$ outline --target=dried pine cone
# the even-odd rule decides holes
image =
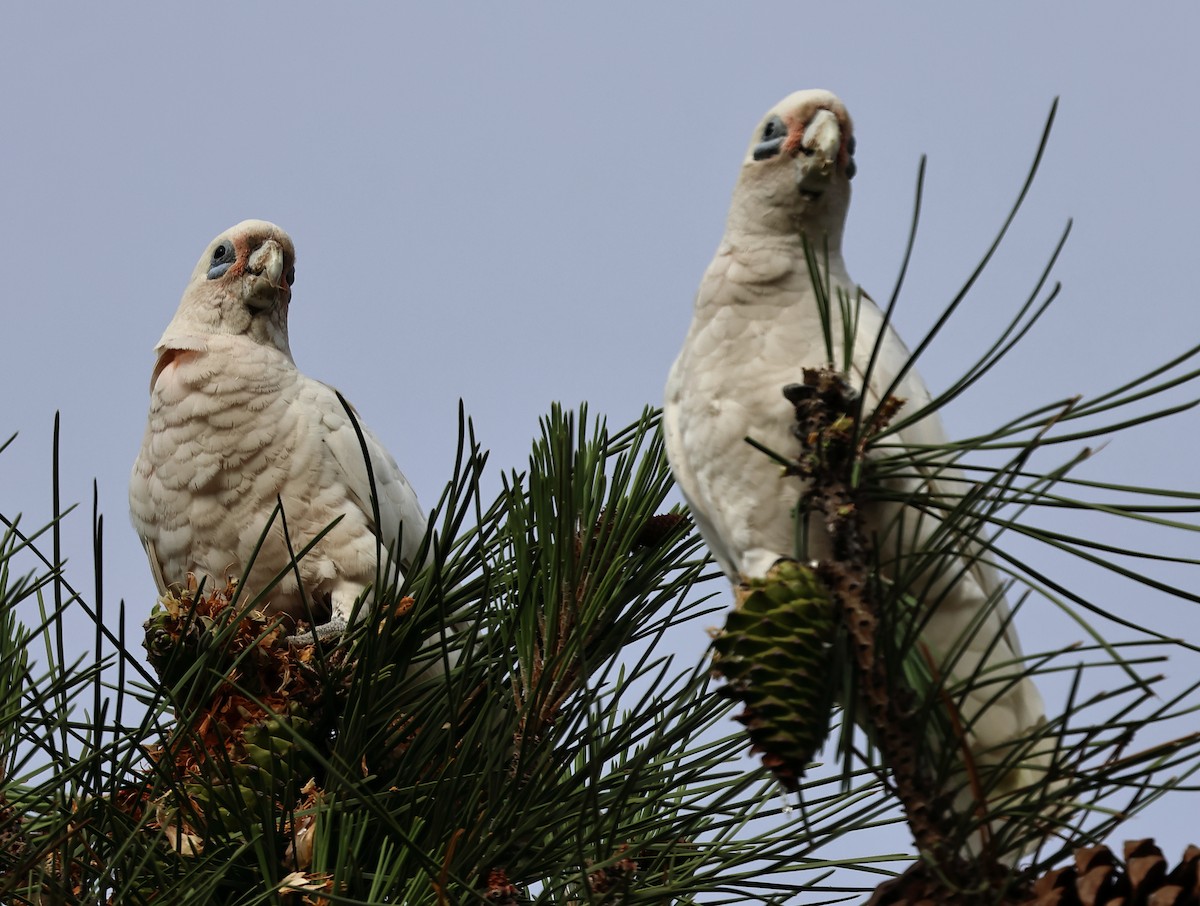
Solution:
[[[1140,906],[1197,906],[1200,902],[1200,847],[1189,846],[1179,864],[1171,872],[1161,850],[1151,838],[1126,842],[1124,849],[1125,863],[1123,869],[1109,848],[1102,846],[1081,848],[1076,853],[1074,866],[1050,871],[1035,882],[1032,897],[1021,906]]]
[[[988,903],[1017,906],[1200,906],[1200,847],[1189,846],[1179,864],[1170,872],[1161,850],[1149,838],[1125,842],[1123,867],[1108,846],[1085,847],[1076,851],[1074,865],[1049,871],[1026,888],[1024,894],[999,900],[986,889],[967,897],[963,893],[947,889],[919,863],[902,875],[879,886],[868,902],[868,906],[940,906],[946,904]],[[1011,879],[997,876],[991,890],[997,891]]]
[[[176,594],[165,594],[145,625],[148,659],[180,703],[179,725],[167,743],[148,752],[175,781],[174,788],[154,802],[157,821],[172,848],[184,855],[199,855],[211,840],[235,841],[268,825],[286,831],[320,767],[311,754],[322,746],[324,720],[334,702],[328,701],[330,686],[313,663],[313,647],[289,645],[284,629],[274,617],[235,605],[235,585],[200,595],[193,585]],[[345,653],[338,649],[325,658],[324,668],[340,662]]]

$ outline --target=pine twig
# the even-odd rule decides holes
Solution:
[[[879,604],[870,568],[874,553],[863,522],[858,488],[850,481],[865,457],[861,437],[883,428],[903,403],[892,396],[877,409],[862,436],[856,438],[857,395],[838,371],[829,368],[804,370],[804,383],[790,385],[782,392],[797,410],[795,432],[805,452],[788,472],[809,482],[803,499],[811,511],[820,514],[832,542],[832,555],[820,563],[816,571],[832,592],[852,646],[857,685],[878,748],[891,771],[891,781],[919,850],[944,870],[957,862],[957,855],[950,845],[944,810],[937,807],[940,794],[920,753],[920,733],[913,719],[914,693],[888,672],[877,649]]]

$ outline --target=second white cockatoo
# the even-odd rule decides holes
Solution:
[[[793,405],[781,394],[785,385],[802,383],[802,369],[835,365],[863,397],[868,415],[909,361],[910,354],[877,307],[851,280],[842,257],[842,241],[855,167],[853,126],[842,101],[825,90],[794,92],[770,110],[755,129],[735,187],[723,238],[700,284],[690,329],[667,382],[663,422],[670,466],[709,548],[733,584],[763,577],[779,559],[797,557],[795,515],[802,484],[746,438],[782,456],[795,459],[800,453]],[[920,638],[934,658],[946,658],[951,681],[993,668],[1003,680],[973,688],[957,702],[962,724],[969,727],[968,742],[977,763],[1000,763],[1013,741],[1028,737],[1044,720],[1043,702],[1029,678],[1015,679],[1021,653],[997,575],[967,540],[933,578],[918,578],[905,590],[924,599],[930,610]],[[883,504],[867,509],[868,533],[876,538],[885,574],[888,569],[885,552],[911,554],[938,531],[938,519],[913,507]],[[940,419],[933,411],[888,439],[891,445],[931,448],[948,443]],[[909,489],[942,499],[950,509],[968,486],[956,470],[927,468],[926,478]],[[915,370],[908,370],[893,392],[904,404],[898,418],[929,405],[930,395]],[[857,311],[857,328],[845,359],[831,363],[825,327],[834,339],[832,358],[842,359],[843,310],[838,297],[849,300],[846,312]],[[805,559],[819,560],[830,555],[829,538],[816,519],[808,526]],[[1012,769],[999,787],[1009,790],[1035,783],[1038,757],[1028,756],[1025,769]],[[823,326],[814,278],[828,288],[830,324]],[[866,372],[881,330],[883,334],[868,380]],[[810,273],[805,243],[820,272]]]
[[[156,347],[147,430],[131,476],[129,499],[133,524],[143,543],[160,593],[187,583],[189,573],[211,585],[245,577],[245,592],[261,593],[282,570],[283,578],[266,593],[266,611],[322,620],[318,635],[329,635],[345,626],[358,598],[376,582],[377,574],[390,579],[410,569],[426,531],[426,516],[399,467],[375,436],[359,422],[373,471],[378,510],[376,522],[362,443],[334,389],[299,372],[289,348],[288,315],[295,275],[295,253],[291,237],[272,223],[247,219],[216,237],[201,256],[174,316]],[[341,519],[291,570],[289,548],[298,553],[337,518]],[[253,563],[250,558],[279,501],[283,505]]]

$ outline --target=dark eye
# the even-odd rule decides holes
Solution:
[[[219,278],[236,262],[236,251],[232,243],[222,242],[214,249],[207,274],[207,279],[211,280]]]
[[[761,137],[761,141],[769,141],[785,136],[787,131],[785,126],[781,119],[777,116],[773,116],[766,124]]]
[[[286,270],[284,277],[286,284],[290,287],[294,285],[295,279],[295,267],[291,266]]]
[[[764,126],[760,140],[753,149],[753,160],[760,161],[779,155],[787,136],[787,128],[779,116],[772,116]]]

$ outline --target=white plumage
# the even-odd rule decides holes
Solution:
[[[785,385],[802,382],[802,368],[830,365],[813,283],[802,244],[807,239],[834,300],[841,291],[853,302],[862,292],[848,276],[840,248],[854,170],[852,124],[843,104],[830,92],[816,90],[793,93],[769,111],[755,131],[734,191],[725,234],[698,290],[691,327],[667,382],[664,424],[669,461],[704,539],[732,582],[764,575],[777,560],[795,555],[794,509],[801,490],[798,479],[782,477],[780,466],[744,440],[748,436],[784,456],[798,456],[793,407],[780,393]],[[946,657],[987,612],[951,675],[969,677],[980,665],[1010,676],[1021,651],[1002,601],[994,569],[969,557],[943,570],[939,578],[922,577],[911,588],[936,605],[921,638],[936,657]],[[974,690],[959,705],[962,717],[973,728],[969,741],[977,762],[999,761],[1008,743],[1027,734],[1045,719],[1038,689],[1026,677],[1005,689],[1001,683]],[[867,387],[863,376],[883,322],[882,312],[863,295],[849,375],[872,409],[910,355],[889,325]],[[880,551],[896,550],[893,526],[903,526],[902,550],[920,549],[938,527],[937,520],[910,510],[900,522],[898,505],[876,505],[867,514],[869,529],[881,536]],[[941,445],[947,441],[939,418],[934,413],[903,429],[896,440],[904,445]],[[899,418],[929,403],[930,396],[918,374],[910,370],[894,392],[906,401]],[[948,497],[961,495],[967,485],[956,471],[942,470],[926,489]],[[828,539],[822,526],[810,526],[807,556],[816,560],[828,555]],[[1013,771],[1002,786],[1011,789],[1037,779],[1022,771]],[[842,323],[835,301],[832,312],[835,357]]]
[[[143,542],[159,592],[185,584],[189,572],[223,587],[227,578],[240,578],[279,498],[282,502],[291,546],[298,552],[337,517],[343,518],[299,563],[300,582],[291,569],[268,595],[270,611],[305,617],[303,594],[330,631],[344,625],[358,596],[376,580],[377,538],[383,540],[385,577],[395,561],[402,572],[410,567],[426,529],[426,518],[409,484],[388,452],[361,422],[377,489],[380,524],[373,520],[367,469],[354,427],[332,388],[298,371],[288,344],[287,319],[294,278],[294,247],[289,236],[273,224],[248,219],[212,240],[196,267],[176,313],[156,347],[147,430],[132,473],[129,494],[132,522]],[[290,561],[281,520],[277,518],[246,580],[246,592],[259,593]]]

